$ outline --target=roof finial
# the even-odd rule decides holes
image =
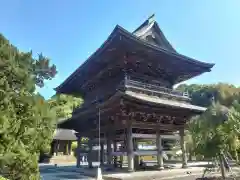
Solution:
[[[155,14],[153,13],[148,19],[148,23],[151,23],[155,21]]]

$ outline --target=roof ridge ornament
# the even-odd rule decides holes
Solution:
[[[149,15],[148,22],[149,24],[153,22],[155,22],[155,13],[153,13],[150,17]]]

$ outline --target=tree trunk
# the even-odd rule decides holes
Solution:
[[[189,154],[189,159],[188,157],[189,161],[193,161],[192,160],[193,153],[190,149]]]
[[[239,162],[238,153],[237,149],[235,149],[234,152],[235,159],[237,163]]]
[[[223,157],[221,153],[219,156],[219,158],[220,168],[223,180],[227,179],[226,178],[226,170],[224,164]]]

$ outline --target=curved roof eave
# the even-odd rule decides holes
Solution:
[[[125,36],[130,39],[131,39],[136,42],[142,44],[147,47],[152,49],[153,50],[172,56],[179,58],[184,61],[189,62],[187,63],[192,63],[196,64],[205,68],[208,68],[210,72],[211,68],[216,64],[210,63],[202,62],[177,53],[171,52],[164,49],[160,47],[157,47],[145,41],[140,39],[136,36],[131,33],[122,27],[118,25],[116,25],[116,26],[107,39],[89,58],[81,65],[62,83],[58,86],[59,87],[54,88],[54,90],[61,93],[60,89],[66,84],[70,82],[80,71],[82,69],[89,64],[89,62],[106,49],[111,43],[109,43],[117,34],[118,33]]]
[[[144,103],[150,103],[156,106],[161,105],[163,105],[171,107],[186,109],[197,112],[199,112],[201,113],[206,111],[207,109],[207,108],[194,105],[171,100],[167,100],[153,97],[150,96],[140,95],[136,93],[130,92],[124,92],[126,93],[122,93],[123,97],[124,97],[136,100],[136,101],[140,101]]]
[[[118,31],[120,26],[118,25],[116,25],[116,26],[109,36],[108,37],[107,39],[95,52],[85,61],[66,79],[61,84],[55,88],[53,89],[58,92],[59,90],[60,89],[67,83],[71,81],[80,71],[82,69],[86,66],[87,66],[89,62],[106,49],[109,45],[111,41],[116,35]]]
[[[154,26],[158,31],[159,35],[163,38],[163,40],[174,53],[178,53],[177,52],[170,42],[169,42],[160,28],[157,22],[156,23],[155,21]]]
[[[163,106],[177,108],[183,109],[187,109],[196,113],[197,114],[203,113],[203,112],[207,110],[207,108],[179,102],[171,100],[158,99],[148,96],[143,96],[135,94],[131,92],[124,92],[119,90],[114,94],[106,101],[102,103],[101,103],[97,106],[101,106],[102,108],[105,106],[109,106],[108,102],[109,103],[113,103],[114,105],[114,100],[124,98],[135,101],[140,102],[144,104],[150,104],[156,107]],[[58,128],[67,129],[73,129],[77,131],[75,126],[73,125],[78,121],[79,121],[81,114],[76,114],[78,115],[73,116],[70,118],[60,122],[59,124],[58,122]],[[80,121],[80,123],[86,123],[85,119],[84,121]],[[95,107],[96,107],[96,105],[92,105]]]
[[[168,51],[160,47],[155,46],[143,40],[142,40],[125,29],[120,26],[118,26],[119,29],[122,34],[127,36],[127,37],[132,39],[133,40],[150,48],[156,51],[158,51],[164,53],[168,55],[174,56],[190,63],[193,63],[203,67],[211,69],[215,64],[213,63],[208,63],[197,60],[186,56],[178,53]]]
[[[76,134],[75,136],[76,131],[71,129],[61,129],[59,128],[55,130],[54,134],[53,139],[58,140],[70,140],[74,141],[77,140]]]

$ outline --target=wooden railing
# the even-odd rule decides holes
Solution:
[[[133,80],[129,78],[125,78],[119,85],[116,89],[126,88],[128,90],[135,92],[140,92],[149,95],[161,97],[165,97],[171,99],[175,99],[181,101],[188,102],[191,100],[187,92],[182,92],[172,89],[161,86],[156,85],[152,84],[144,83],[140,81]],[[95,95],[94,97],[93,95],[92,99],[89,99],[85,101],[85,103],[81,105],[82,108],[87,107],[91,104],[95,104],[98,100],[102,101],[104,97],[108,97],[109,95],[114,94],[114,93],[113,89],[112,91],[105,94],[102,93],[102,91],[99,91],[98,98],[97,100]],[[78,109],[80,108],[78,108],[74,110],[74,112],[78,112]]]
[[[133,80],[125,78],[124,82],[124,86],[127,88],[130,88],[132,90],[140,91],[147,94],[151,94],[155,96],[162,95],[166,95],[166,96],[179,98],[185,100],[190,100],[190,98],[187,92],[182,92],[172,89],[156,85],[152,84],[145,83],[138,81]]]

